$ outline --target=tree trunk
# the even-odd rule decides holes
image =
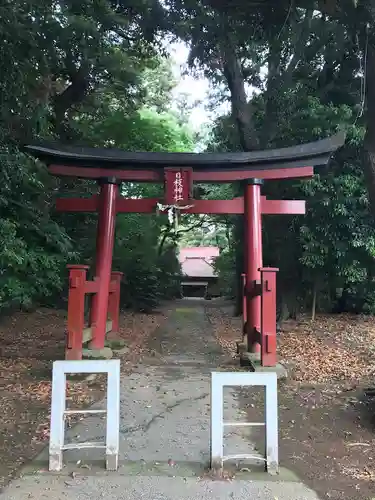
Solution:
[[[53,101],[54,115],[53,120],[55,131],[59,136],[60,140],[65,141],[70,141],[70,127],[66,124],[67,113],[72,107],[81,104],[85,98],[89,90],[89,70],[88,65],[83,64],[80,68],[70,75],[71,82],[63,92],[55,96]]]
[[[280,77],[280,66],[282,45],[279,39],[276,37],[269,41],[268,69],[267,86],[265,92],[265,113],[263,125],[260,134],[260,145],[262,149],[266,149],[269,143],[273,139],[277,132],[279,109],[278,96],[280,91],[280,87],[282,83]]]
[[[311,315],[311,319],[314,323],[316,317],[316,313],[317,295],[317,283],[315,280],[313,287],[312,308]]]
[[[227,33],[220,48],[223,67],[223,72],[229,88],[231,97],[231,106],[232,114],[237,123],[240,141],[240,143],[244,151],[251,151],[259,148],[258,134],[256,132],[253,120],[251,104],[248,101],[245,88],[245,83],[241,66],[236,53],[235,46]]]
[[[286,299],[282,294],[280,298],[280,303],[279,310],[277,316],[277,323],[280,325],[291,317],[291,315],[289,311],[288,304]]]
[[[251,151],[259,148],[259,138],[254,126],[251,103],[248,102],[245,87],[245,82],[240,62],[236,53],[236,47],[227,31],[220,49],[224,76],[227,82],[231,97],[231,107],[232,115],[236,121],[238,130],[241,147],[245,151]],[[242,282],[241,275],[244,271],[244,217],[240,216],[235,219],[234,228],[235,262],[235,274],[236,284],[235,289],[236,293],[235,298],[235,316],[239,316],[243,313],[242,288]]]
[[[167,238],[170,234],[170,230],[168,229],[167,228],[163,234],[163,235],[159,244],[157,252],[158,256],[161,256],[163,252],[164,246]]]
[[[367,98],[366,115],[366,129],[363,154],[363,165],[371,212],[375,220],[375,53],[374,36],[369,39],[367,55],[366,72],[366,94]]]

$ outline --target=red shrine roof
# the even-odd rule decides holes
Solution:
[[[220,256],[220,249],[217,247],[202,247],[185,247],[180,249],[179,256],[179,261],[181,265],[183,274],[192,278],[215,278],[216,276],[213,266],[213,263],[216,257]]]

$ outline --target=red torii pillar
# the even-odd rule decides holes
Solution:
[[[95,349],[100,349],[104,347],[106,331],[108,308],[108,304],[111,276],[116,214],[116,202],[118,195],[118,184],[116,178],[107,178],[99,180],[100,190],[98,204],[98,215],[95,272],[95,280],[99,281],[98,291],[92,298],[90,317],[92,332],[92,339],[89,347]]]
[[[261,348],[260,343],[255,340],[255,332],[260,331],[261,321],[261,297],[258,293],[261,277],[260,270],[263,266],[262,240],[261,201],[261,186],[264,182],[260,179],[248,179],[244,187],[244,222],[245,226],[244,257],[244,269],[246,277],[245,292],[246,300],[246,315],[245,332],[247,336],[247,349],[249,352],[260,353]]]

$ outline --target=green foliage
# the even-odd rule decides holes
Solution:
[[[174,244],[170,244],[164,250],[162,254],[159,253],[158,260],[159,271],[158,276],[159,289],[163,290],[163,298],[168,299],[172,299],[179,298],[181,293],[180,286],[182,272],[180,264],[177,257],[177,248]]]
[[[180,247],[191,246],[215,246],[223,249],[227,247],[229,242],[228,238],[229,234],[228,228],[226,224],[208,217],[204,216],[200,222],[194,223],[190,226],[184,223],[178,233],[178,241]]]
[[[336,289],[341,288],[345,290],[344,299],[340,300],[340,309],[374,312],[371,280],[374,273],[375,230],[370,212],[366,186],[361,167],[361,150],[364,132],[360,125],[353,125],[352,109],[345,104],[324,103],[317,97],[306,94],[303,80],[296,91],[284,93],[278,96],[281,111],[278,115],[279,127],[269,146],[281,147],[310,141],[329,136],[344,126],[348,132],[347,144],[335,156],[328,168],[317,168],[315,176],[310,180],[266,183],[264,191],[270,198],[305,199],[307,208],[306,216],[273,216],[263,217],[264,263],[280,268],[278,279],[279,295],[290,310],[310,307],[314,288],[318,294],[318,306],[325,310],[337,307]],[[235,124],[229,115],[218,118],[211,134],[209,149],[234,151],[240,149]],[[218,263],[220,277],[234,295],[238,282],[228,272],[228,267],[234,268],[236,248],[240,250],[242,245],[241,239],[233,230],[235,244],[229,247],[226,254]],[[253,99],[252,104],[257,129],[262,129],[266,117],[265,110],[266,94],[262,93]]]
[[[0,252],[0,263],[2,271],[0,278],[0,309],[5,309],[16,306],[30,306],[33,300],[39,300],[55,293],[62,288],[64,277],[64,265],[67,259],[75,258],[72,243],[62,228],[52,220],[47,199],[44,191],[46,187],[46,175],[44,171],[38,171],[33,163],[16,150],[3,150],[0,159],[0,209],[1,213],[0,228],[1,239]]]
[[[167,247],[160,253],[159,249],[160,235],[167,222],[167,216],[130,214],[117,216],[116,237],[114,253],[113,268],[124,273],[126,283],[123,287],[122,298],[124,306],[147,311],[152,310],[162,298],[171,298],[178,294],[179,268],[175,254],[171,255],[171,250]],[[184,151],[192,149],[192,137],[188,130],[179,124],[173,115],[166,113],[159,114],[156,110],[143,108],[128,117],[119,109],[108,109],[103,120],[89,122],[87,117],[78,126],[83,130],[88,129],[92,132],[91,139],[95,145],[111,145],[125,150],[164,151]],[[129,197],[154,197],[162,194],[161,186],[136,184],[122,186],[123,194]]]
[[[229,8],[227,1],[167,0],[168,14],[174,22],[173,30],[189,44],[191,49],[189,62],[193,71],[203,72],[214,85],[212,107],[226,101],[231,105],[231,115],[217,118],[208,146],[211,151],[233,151],[287,146],[325,137],[344,127],[350,132],[350,138],[345,148],[336,155],[335,161],[326,171],[317,169],[318,174],[312,181],[267,183],[263,193],[275,198],[306,198],[308,209],[307,217],[264,217],[265,262],[280,267],[279,281],[282,299],[292,295],[295,308],[307,306],[315,291],[329,299],[324,302],[327,308],[336,287],[357,289],[360,296],[370,287],[362,285],[373,278],[374,210],[374,165],[375,137],[373,125],[374,96],[368,89],[374,88],[373,73],[364,69],[373,56],[374,12],[370,2],[344,4],[340,2],[272,2],[246,2],[239,0]],[[228,222],[235,225],[228,251],[236,262],[237,281],[242,264],[243,238],[239,218]],[[362,161],[364,126],[364,77],[367,77],[367,103],[368,109],[366,147],[371,153],[368,168]],[[227,275],[227,260],[222,260],[222,275]],[[371,194],[372,218],[366,190]],[[257,92],[248,100],[250,86]],[[366,185],[362,173],[364,166],[367,170]]]
[[[192,135],[186,127],[180,125],[171,113],[159,113],[153,109],[143,108],[128,115],[124,114],[124,108],[115,106],[113,102],[109,102],[107,108],[102,111],[102,116],[99,121],[96,116],[83,116],[75,124],[75,130],[82,138],[90,132],[89,139],[93,145],[113,146],[130,151],[168,151],[172,152],[187,151],[193,149]]]
[[[280,293],[285,297],[292,295],[292,303],[298,302],[298,308],[305,307],[311,303],[313,287],[317,287],[319,295],[327,297],[322,308],[331,308],[336,300],[335,289],[346,288],[347,305],[340,301],[343,309],[354,309],[374,313],[372,288],[368,283],[374,272],[375,232],[372,218],[370,214],[366,187],[360,165],[360,156],[356,138],[361,137],[361,131],[350,129],[348,144],[336,156],[328,168],[317,169],[316,175],[310,180],[277,183],[265,186],[265,193],[271,198],[287,198],[306,199],[307,216],[275,216],[263,217],[264,232],[263,236],[265,263],[280,268],[278,280]],[[349,116],[346,108],[320,105],[315,99],[305,99],[303,107],[299,105],[291,117],[291,123],[285,129],[279,128],[279,135],[275,139],[275,146],[288,145],[298,142],[304,142],[326,136],[333,132],[338,123],[344,123]],[[234,268],[235,245],[217,262],[221,278],[233,295],[236,285],[227,268]],[[219,142],[219,129],[215,129],[215,142]],[[226,133],[222,140],[228,145]],[[257,117],[263,119],[261,113]]]
[[[178,295],[180,270],[174,247],[167,247],[161,255],[159,251],[159,237],[162,220],[153,216],[144,216],[136,214],[126,214],[118,216],[116,230],[116,239],[114,252],[113,267],[124,273],[125,283],[122,290],[121,298],[123,306],[144,311],[150,311],[157,305],[162,298],[173,298]]]
[[[176,83],[159,41],[172,33],[190,44],[190,70],[204,73],[214,85],[211,108],[228,101],[232,114],[216,118],[207,149],[220,151],[287,146],[325,137],[344,127],[349,133],[349,140],[327,169],[318,169],[313,180],[266,183],[263,192],[271,198],[306,198],[308,211],[305,217],[264,217],[264,263],[280,267],[279,282],[280,297],[291,309],[308,308],[316,291],[320,307],[328,309],[337,298],[337,289],[343,290],[340,308],[375,312],[373,285],[375,236],[361,160],[365,126],[363,111],[363,62],[367,36],[361,28],[370,20],[369,39],[372,44],[372,11],[367,2],[359,9],[356,2],[332,12],[319,12],[312,2],[292,4],[283,0],[273,4],[237,0],[230,10],[223,1],[147,0],[140,2],[37,1],[7,0],[0,4],[0,27],[2,46],[0,53],[0,176],[1,242],[0,309],[57,300],[66,282],[65,264],[72,261],[92,264],[95,248],[96,216],[92,214],[56,214],[53,208],[56,196],[90,195],[98,190],[94,182],[51,178],[43,166],[20,153],[20,144],[38,138],[56,139],[63,142],[146,151],[194,151],[194,137],[186,127],[187,109],[183,95],[172,107],[172,91]],[[118,217],[113,268],[125,273],[127,282],[123,291],[124,305],[150,311],[161,298],[177,296],[180,269],[176,257],[176,244],[215,244],[223,250],[217,262],[223,293],[235,295],[243,252],[243,236],[239,218],[185,216],[176,233],[165,217],[130,214]],[[196,196],[223,200],[239,194],[239,186],[198,186]],[[125,184],[121,188],[123,195],[138,197],[161,195],[161,186]],[[249,86],[256,90],[249,103],[246,91]]]
[[[65,0],[54,3],[16,0],[2,2],[0,9],[0,29],[2,40],[0,55],[0,189],[1,231],[0,260],[2,272],[0,278],[0,311],[12,307],[28,307],[36,303],[55,305],[66,292],[67,276],[66,263],[89,263],[93,274],[96,239],[96,214],[57,214],[54,209],[55,198],[61,196],[88,196],[98,191],[94,182],[74,179],[53,179],[42,165],[19,152],[20,144],[37,139],[52,139],[95,146],[113,146],[129,150],[164,151],[184,151],[193,149],[192,137],[189,131],[170,110],[171,93],[177,82],[172,77],[171,63],[158,48],[155,36],[163,17],[161,8],[157,1],[149,0],[130,7],[127,2],[76,2]],[[176,260],[159,252],[160,235],[167,222],[166,217],[131,215],[118,218],[113,269],[124,271],[127,281],[123,295],[125,305],[143,309],[151,309],[160,298],[175,293],[177,275]],[[124,185],[121,190],[131,196],[156,196],[160,194],[160,186]]]

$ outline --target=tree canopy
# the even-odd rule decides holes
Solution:
[[[0,309],[43,303],[55,304],[66,284],[65,265],[70,262],[92,262],[95,245],[96,219],[95,215],[55,213],[54,202],[57,196],[87,195],[96,191],[94,182],[51,178],[43,165],[22,153],[22,143],[37,139],[55,139],[61,142],[147,151],[194,151],[197,139],[187,124],[189,111],[182,95],[177,106],[172,106],[176,81],[168,54],[168,42],[179,41],[189,45],[189,72],[208,78],[213,88],[207,106],[229,102],[230,113],[217,117],[209,131],[202,131],[208,151],[234,151],[287,146],[322,138],[344,128],[349,139],[327,169],[317,169],[314,179],[266,183],[264,190],[269,197],[307,199],[307,216],[265,218],[263,235],[266,263],[280,267],[280,308],[284,316],[315,304],[322,309],[375,310],[373,283],[375,242],[375,6],[372,0],[272,1],[173,0],[115,1],[4,1],[0,6],[1,49],[0,54],[0,182],[1,235],[0,260],[2,265]],[[114,267],[126,274],[123,296],[125,306],[151,308],[159,298],[177,294],[179,268],[176,258],[177,245],[217,244],[223,251],[218,263],[226,293],[235,294],[243,261],[242,218],[185,216],[176,233],[166,216],[118,215]],[[239,193],[242,186],[199,186],[202,197],[227,198]],[[129,196],[154,196],[161,192],[161,185],[124,184],[121,189]]]

